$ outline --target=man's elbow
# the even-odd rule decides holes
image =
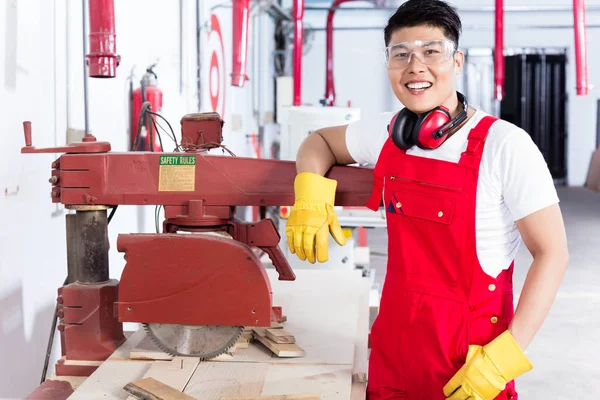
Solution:
[[[547,262],[552,264],[555,268],[559,268],[562,270],[566,270],[569,264],[570,260],[570,255],[567,246],[556,246],[545,251],[541,251],[533,254],[534,260],[538,260]]]

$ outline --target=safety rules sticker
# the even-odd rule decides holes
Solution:
[[[187,192],[195,190],[195,180],[196,156],[160,156],[159,177],[159,184],[158,191],[164,191]]]

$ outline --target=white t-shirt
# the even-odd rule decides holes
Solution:
[[[543,156],[527,132],[507,121],[497,120],[492,126],[488,135],[481,160],[477,193],[476,218],[476,238],[478,258],[484,271],[494,278],[505,269],[509,268],[516,255],[521,242],[521,236],[514,222],[534,212],[559,202],[553,180]],[[346,129],[346,144],[352,158],[360,164],[374,165],[388,137],[387,127],[393,116],[394,112],[386,112],[369,119],[364,119],[351,123]],[[487,113],[478,109],[466,124],[436,149],[424,150],[416,146],[408,150],[407,154],[458,163],[462,152],[466,150],[468,133]]]

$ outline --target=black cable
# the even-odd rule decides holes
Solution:
[[[154,152],[154,130],[154,123],[150,123],[152,124],[148,124],[149,140],[149,148],[151,152]],[[153,121],[154,121],[154,117],[150,116],[149,115],[149,119]]]
[[[56,302],[55,307],[53,320],[46,352],[45,361],[41,378],[40,385],[46,380],[46,376],[53,343],[57,323],[58,319],[58,302]],[[68,277],[66,277],[64,281],[62,286],[65,286],[68,282]]]
[[[131,151],[136,151],[138,146],[139,140],[141,136],[141,131],[142,127],[144,124],[145,119],[144,117],[146,112],[150,112],[149,109],[151,109],[151,103],[147,102],[144,102],[140,110],[140,114],[138,120],[138,125],[136,134],[133,146],[132,147]]]
[[[154,117],[152,117],[152,121],[155,129],[156,129],[157,134],[161,150],[161,152],[164,152],[164,149],[160,132],[157,126],[156,118]],[[177,143],[176,144],[177,146]]]
[[[157,126],[173,141],[176,147],[176,150],[174,151],[178,151],[179,145],[176,138],[172,136],[172,134],[165,129],[160,123],[156,122]]]
[[[147,111],[149,114],[157,116],[166,122],[172,134],[172,139],[173,137],[176,142],[176,137],[173,129],[167,119],[165,118],[161,115],[155,112],[149,111]]]

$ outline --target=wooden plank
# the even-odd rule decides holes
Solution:
[[[266,329],[265,331],[266,337],[276,343],[291,344],[295,344],[295,339],[293,335],[289,332],[283,329]]]
[[[259,342],[253,341],[247,348],[243,349],[238,349],[233,355],[232,362],[255,363],[267,363],[273,360],[275,357],[272,352]],[[211,360],[212,362],[217,360]]]
[[[128,383],[124,388],[124,390],[132,395],[137,399],[146,400],[195,400],[195,399],[163,383],[152,378],[145,378],[143,379]]]
[[[195,357],[175,357],[170,361],[158,361],[154,362],[149,370],[145,373],[144,378],[152,378],[181,392],[184,390],[200,361],[200,359]],[[135,400],[131,395],[127,400]]]
[[[198,368],[190,380],[184,391],[187,394],[200,400],[219,400],[224,396],[257,396],[261,395],[263,384],[269,363],[213,362],[204,362],[199,364]]]
[[[267,338],[265,332],[267,330],[260,328],[254,328],[254,337],[260,342],[264,345],[276,355],[281,358],[286,357],[302,357],[306,354],[305,351],[296,344],[279,344],[274,342]]]

